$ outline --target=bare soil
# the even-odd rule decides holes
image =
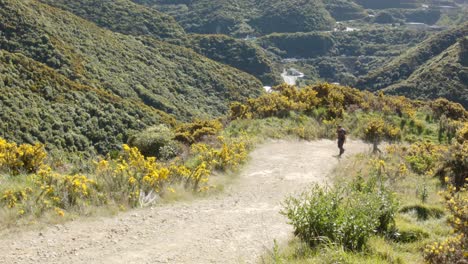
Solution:
[[[338,149],[335,142],[327,140],[309,142],[303,141],[277,141],[265,143],[252,152],[250,161],[245,166],[232,184],[227,185],[222,193],[191,201],[179,202],[135,210],[112,217],[105,217],[79,220],[38,230],[11,233],[0,238],[0,263],[200,263],[258,263],[260,257],[273,248],[273,241],[285,242],[291,237],[292,229],[287,223],[287,219],[279,213],[285,197],[299,193],[312,183],[327,184],[334,167],[341,161],[336,156]],[[346,151],[342,159],[360,152],[369,151],[369,146],[359,141],[350,141],[345,144]]]

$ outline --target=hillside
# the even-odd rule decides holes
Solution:
[[[390,61],[384,65],[371,72],[366,76],[362,78],[358,81],[357,86],[363,89],[368,89],[373,91],[378,90],[399,82],[407,78],[420,67],[433,58],[437,56],[456,43],[458,39],[467,35],[468,35],[468,21],[458,27],[444,31],[431,37],[399,56]]]
[[[438,55],[428,61],[416,69],[407,79],[388,87],[384,91],[390,94],[395,94],[402,95],[413,98],[423,99],[425,100],[443,97],[455,102],[459,102],[467,108],[468,106],[468,41],[465,37],[464,42],[460,41]]]
[[[335,20],[340,21],[358,19],[362,18],[367,16],[366,12],[365,12],[363,7],[351,1],[345,0],[328,0],[323,2],[326,9]]]
[[[114,31],[132,35],[148,35],[158,39],[167,39],[175,41],[181,41],[184,37],[185,33],[181,26],[171,17],[154,9],[147,8],[136,4],[128,0],[104,1],[82,0],[69,1],[65,0],[38,0],[47,4],[70,12],[85,19],[93,22],[100,26]]]
[[[226,64],[250,74],[261,80],[264,84],[269,85],[281,83],[279,76],[281,75],[275,69],[272,60],[265,51],[258,46],[251,42],[237,39],[224,35],[200,35],[195,34],[191,35],[188,35],[188,40],[186,46],[190,47],[200,54],[219,62]]]
[[[131,133],[142,129],[149,125],[157,123],[174,123],[173,118],[162,112],[146,106],[133,100],[127,100],[95,88],[74,82],[52,69],[21,54],[15,54],[2,50],[0,54],[0,105],[1,109],[0,114],[1,121],[0,125],[1,137],[17,142],[33,143],[38,141],[45,143],[51,148],[66,149],[70,151],[84,151],[89,152],[93,150],[103,153],[119,148],[122,143],[126,141]]]
[[[2,23],[0,27],[5,35],[0,41],[0,49],[22,53],[55,69],[69,78],[83,84],[100,87],[118,96],[138,100],[148,105],[172,114],[179,118],[186,119],[194,116],[217,115],[226,111],[230,100],[243,100],[249,96],[259,95],[261,83],[252,76],[215,62],[199,55],[191,50],[158,41],[153,38],[136,37],[113,33],[73,15],[34,1],[9,1],[2,2],[0,13]]]
[[[242,36],[262,34],[266,34],[274,32],[304,32],[316,30],[324,30],[331,29],[334,22],[334,20],[326,9],[324,4],[319,0],[290,0],[286,1],[276,0],[262,0],[258,1],[250,0],[229,0],[211,1],[207,0],[185,1],[149,0],[133,0],[135,2],[151,6],[172,16],[182,25],[187,32],[207,34],[225,34],[237,36]],[[349,6],[345,6],[342,8],[349,8]],[[334,6],[341,9],[341,6]]]
[[[365,75],[396,57],[406,50],[417,45],[433,33],[426,30],[419,31],[396,28],[388,29],[370,29],[355,31],[350,31],[295,33],[272,34],[257,39],[257,43],[284,62],[284,68],[292,67],[304,73],[301,83],[314,83],[321,80],[329,82],[338,82],[345,85],[355,85],[358,78]]]
[[[42,2],[67,11],[95,23],[99,26],[117,32],[128,35],[139,36],[147,36],[177,45],[192,49],[204,56],[216,61],[233,67],[253,75],[262,81],[265,85],[270,85],[279,83],[279,74],[274,72],[272,63],[261,49],[243,40],[239,40],[219,35],[205,35],[201,36],[191,35],[186,35],[181,26],[171,17],[152,8],[134,3],[129,0],[107,1],[93,1],[87,0],[65,1],[40,0]]]

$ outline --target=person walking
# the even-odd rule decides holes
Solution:
[[[345,149],[344,150],[343,146],[346,140],[346,133],[347,133],[345,129],[340,125],[339,124],[337,131],[338,145],[339,151],[340,149],[339,158],[344,153]]]

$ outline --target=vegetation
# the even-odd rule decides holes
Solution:
[[[407,78],[417,71],[418,67],[422,72],[424,69],[425,63],[439,55],[452,46],[456,44],[459,39],[467,35],[467,25],[463,24],[455,28],[447,30],[431,37],[416,47],[409,50],[400,56],[394,59],[382,67],[377,69],[358,81],[357,86],[363,88],[375,91],[389,86]],[[422,93],[415,92],[414,96],[425,94],[431,94],[426,92]],[[447,59],[448,63],[457,63],[452,59]],[[452,74],[458,74],[458,71],[453,71]],[[437,95],[433,95],[432,99],[438,96]],[[406,93],[408,96],[410,93]]]
[[[0,104],[2,111],[0,111],[0,136],[13,142],[33,144],[39,142],[45,144],[48,149],[63,149],[71,152],[106,153],[121,146],[134,131],[139,131],[149,125],[158,123],[175,124],[175,120],[167,114],[149,107],[135,100],[122,98],[100,89],[74,82],[45,65],[19,54],[14,54],[3,50],[0,54],[0,63],[1,67],[0,78]]]
[[[369,239],[374,232],[378,231],[384,234],[389,231],[394,223],[394,217],[397,206],[390,193],[381,186],[380,188],[376,186],[377,181],[371,179],[369,183],[353,183],[348,186],[338,187],[328,190],[316,185],[309,190],[298,197],[291,197],[286,200],[285,204],[285,208],[282,213],[286,215],[294,228],[294,234],[307,244],[313,247],[321,243],[336,243],[342,245],[345,249],[352,250],[362,250],[366,245]]]
[[[323,1],[327,10],[334,19],[338,21],[358,19],[365,17],[366,13],[362,7],[358,5],[354,2],[345,0],[334,0],[330,1]]]
[[[197,52],[213,60],[226,64],[250,74],[258,78],[263,84],[268,85],[278,84],[282,81],[279,80],[279,73],[276,71],[272,61],[266,53],[266,52],[252,42],[236,39],[223,35],[189,35],[189,43],[186,45],[193,48]]]
[[[74,1],[54,1],[44,0],[43,3],[65,10],[95,23],[101,27],[106,28],[112,31],[134,36],[147,36],[174,44],[193,49],[198,53],[211,59],[231,66],[253,75],[258,78],[264,83],[270,85],[279,83],[278,76],[272,69],[272,63],[263,51],[254,45],[242,40],[237,40],[226,36],[218,35],[186,35],[183,29],[173,18],[154,9],[141,5],[136,4],[128,0],[110,1],[103,1],[99,2],[86,0]]]
[[[389,146],[377,156],[364,155],[356,157],[354,165],[346,164],[341,184],[329,188],[313,187],[300,196],[287,198],[283,212],[289,219],[299,240],[292,255],[284,255],[278,247],[274,259],[294,262],[300,259],[328,258],[334,260],[353,258],[355,263],[371,258],[382,262],[403,261],[403,256],[410,256],[416,262],[425,259],[433,263],[443,260],[447,263],[460,257],[466,246],[465,238],[466,190],[463,185],[466,180],[466,126],[468,114],[461,105],[442,99],[431,102],[412,101],[403,97],[388,96],[336,85],[320,84],[301,89],[286,85],[274,87],[274,92],[239,103],[232,103],[228,120],[198,120],[188,123],[154,127],[133,135],[129,142],[141,149],[123,144],[122,150],[105,156],[95,157],[84,163],[64,166],[66,161],[47,156],[41,145],[17,145],[2,139],[0,149],[0,177],[5,184],[0,187],[2,212],[22,221],[52,213],[60,217],[86,213],[91,206],[129,208],[149,205],[174,192],[184,189],[199,193],[211,190],[210,176],[217,171],[234,170],[247,159],[247,153],[260,134],[276,137],[291,136],[307,139],[322,137],[333,137],[337,122],[349,129],[350,135],[371,141],[387,139],[408,141],[407,144]],[[448,187],[445,196],[449,210],[445,212],[436,192],[449,182],[458,185]],[[175,144],[181,147],[170,156],[164,156],[164,148]],[[443,225],[447,215],[452,226]],[[337,248],[341,248],[332,256],[328,255]],[[34,160],[32,170],[27,164]],[[13,171],[11,164],[18,164]]]
[[[467,228],[468,113],[464,107],[468,101],[466,94],[468,46],[463,14],[448,18],[446,13],[432,8],[418,8],[423,3],[457,5],[452,1],[287,0],[188,1],[146,0],[91,1],[8,0],[0,2],[0,158],[0,223],[2,228],[50,215],[61,217],[90,214],[91,208],[131,208],[150,205],[178,191],[204,193],[214,188],[209,178],[214,174],[235,171],[245,160],[254,143],[266,138],[294,137],[303,139],[334,138],[337,124],[345,126],[350,135],[373,144],[375,153],[358,156],[346,161],[334,187],[314,186],[299,196],[286,199],[283,211],[293,226],[297,238],[285,254],[276,244],[273,256],[276,263],[324,260],[335,262],[398,262],[456,263],[466,258]],[[272,93],[262,93],[261,84],[279,84],[278,70],[284,65],[297,67],[309,77],[301,88],[283,84],[272,88]],[[408,21],[457,26],[435,35],[429,30],[414,31],[400,28]],[[321,80],[335,81],[373,91],[384,89],[389,95],[324,83],[309,84]],[[444,99],[418,101],[390,94],[426,99],[442,96],[463,104]],[[184,30],[196,33],[223,33],[234,36],[185,34]],[[349,25],[365,25],[361,30],[348,32]],[[394,24],[368,26],[373,23]]]
[[[137,38],[104,30],[91,23],[78,18],[70,14],[34,1],[19,2],[15,1],[2,2],[1,17],[3,22],[1,26],[4,37],[0,41],[0,48],[12,52],[19,52],[54,69],[67,77],[79,83],[97,87],[121,97],[130,98],[155,108],[173,114],[178,118],[188,118],[192,116],[218,115],[225,111],[230,100],[243,100],[250,96],[258,95],[261,91],[261,83],[252,76],[209,60],[192,51],[147,37]]]
[[[389,28],[369,29],[349,32],[339,31],[326,33],[322,32],[282,34],[273,34],[257,39],[258,44],[286,61],[291,58],[298,58],[290,63],[286,63],[286,67],[292,67],[298,69],[306,75],[300,85],[313,84],[322,80],[330,82],[337,82],[341,84],[355,86],[356,82],[371,71],[380,67],[384,63],[399,55],[405,50],[418,44],[425,39],[432,33],[426,30],[419,31]]]
[[[171,17],[154,9],[150,9],[136,4],[129,0],[107,1],[97,1],[85,0],[71,1],[61,0],[57,1],[53,0],[39,0],[47,4],[70,12],[87,20],[95,22],[97,25],[110,30],[136,36],[143,35],[149,35],[157,39],[165,39],[175,41],[179,41],[183,40],[185,33],[181,26]]]
[[[298,0],[280,1],[263,0],[259,1],[245,0],[228,1],[224,0],[215,2],[206,0],[190,1],[143,0],[135,0],[139,3],[154,7],[174,17],[184,28],[188,32],[206,34],[225,34],[244,37],[248,35],[265,34],[276,32],[304,32],[318,30],[330,29],[334,21],[326,9],[322,1],[317,0],[309,1]]]
[[[440,97],[446,98],[452,101],[460,103],[466,107],[468,104],[468,90],[466,85],[468,82],[468,67],[464,65],[463,54],[467,52],[468,47],[463,45],[461,40],[440,54],[434,57],[416,69],[408,78],[386,88],[385,91],[391,94],[400,94],[408,97],[422,99],[430,99]],[[442,90],[441,87],[448,87]]]
[[[26,144],[19,146],[0,138],[0,171],[7,174],[2,174],[0,178],[4,183],[0,188],[0,205],[6,209],[0,213],[12,215],[19,220],[23,219],[38,218],[45,214],[52,213],[62,218],[67,214],[78,214],[86,212],[92,206],[118,206],[122,208],[141,206],[152,204],[166,194],[175,192],[175,188],[180,185],[192,190],[197,193],[206,191],[214,187],[208,184],[208,179],[214,170],[235,170],[247,157],[247,152],[248,145],[241,138],[225,140],[221,138],[213,143],[218,146],[213,146],[201,143],[192,146],[190,153],[190,158],[187,162],[177,159],[167,162],[157,161],[155,157],[144,157],[138,149],[123,145],[123,149],[115,159],[110,157],[93,160],[94,165],[87,164],[86,172],[76,173],[72,171],[64,171],[60,172],[45,161],[46,153],[40,143],[34,146]],[[2,217],[3,225],[8,224],[7,219]]]

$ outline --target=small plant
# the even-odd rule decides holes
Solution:
[[[142,132],[135,135],[131,137],[128,141],[129,145],[133,147],[137,147],[142,154],[147,157],[154,157],[168,159],[175,157],[178,151],[178,147],[177,142],[173,140],[175,136],[174,132],[171,129],[164,125],[159,125],[148,128]]]
[[[36,145],[24,144],[18,145],[12,142],[9,142],[2,138],[0,138],[0,170],[5,170],[15,175],[21,172],[32,173],[37,172],[44,162],[47,156],[43,145],[39,143],[34,144]]]
[[[202,140],[204,137],[217,135],[223,129],[223,125],[220,121],[216,120],[201,120],[197,119],[190,123],[185,123],[178,126],[175,130],[175,139],[183,143],[189,144],[193,144]]]
[[[378,188],[375,179],[370,180],[366,182],[358,180],[345,187],[325,188],[316,185],[296,198],[291,197],[286,200],[282,213],[287,216],[294,228],[295,235],[308,244],[313,247],[326,241],[330,241],[341,245],[348,250],[363,250],[369,237],[375,233],[385,233],[391,230],[396,209],[396,204],[392,195],[383,188]]]
[[[444,264],[455,263],[464,263],[467,257],[466,252],[468,244],[468,192],[466,188],[468,184],[458,190],[455,186],[449,184],[446,191],[441,193],[444,197],[446,204],[446,206],[450,213],[448,220],[449,223],[453,229],[454,235],[441,242],[435,242],[426,246],[424,253],[425,260],[429,263],[440,263]]]

